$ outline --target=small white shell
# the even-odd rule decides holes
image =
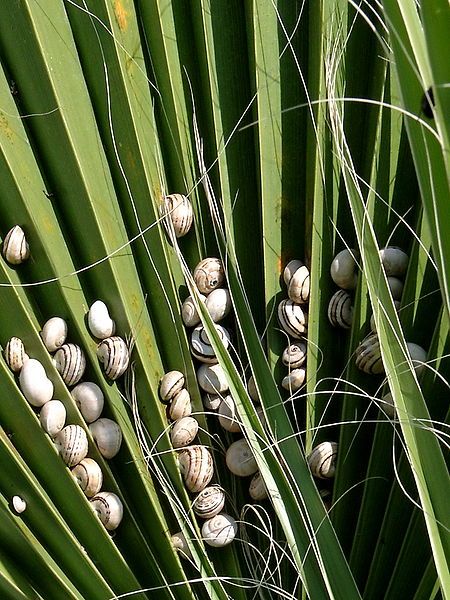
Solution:
[[[308,269],[304,264],[293,273],[288,286],[288,295],[291,300],[299,304],[307,303],[309,299],[310,287],[310,275]]]
[[[203,397],[202,399],[204,408],[208,411],[216,411],[219,407],[222,401],[223,397],[223,396],[218,394],[206,393]]]
[[[335,327],[340,327],[346,329],[350,328],[353,320],[353,309],[351,296],[347,291],[340,289],[333,294],[328,306],[328,318],[331,324]]]
[[[195,418],[191,417],[183,417],[175,422],[170,433],[171,441],[174,448],[180,448],[189,445],[193,441],[197,434],[199,426]]]
[[[326,479],[334,477],[335,472],[338,444],[335,442],[326,441],[319,444],[313,449],[307,460],[313,476],[322,479]]]
[[[21,339],[17,337],[11,337],[7,343],[4,352],[5,360],[8,365],[13,372],[18,373],[20,372],[25,361],[29,359],[29,356],[26,354],[24,345]]]
[[[185,382],[185,378],[183,374],[179,371],[174,370],[166,373],[161,379],[159,385],[159,393],[161,400],[165,403],[169,403],[181,390],[184,386]]]
[[[304,384],[306,377],[306,370],[303,368],[299,368],[297,369],[292,369],[289,374],[284,377],[282,381],[282,387],[290,393],[293,393],[301,389]]]
[[[222,261],[216,258],[206,258],[199,263],[196,267],[193,274],[194,280],[197,287],[200,292],[206,295],[213,291],[215,289],[223,285],[225,277]]]
[[[268,492],[260,471],[257,471],[252,478],[249,485],[249,493],[252,499],[256,501],[260,501],[266,499],[268,496]]]
[[[96,300],[91,306],[88,313],[88,326],[92,335],[98,339],[105,339],[114,335],[115,331],[115,323],[110,316],[106,304],[100,300]]]
[[[173,231],[175,234],[176,238],[182,237],[188,233],[192,224],[194,215],[192,205],[189,199],[184,195],[176,193],[164,197],[160,206],[160,216],[164,218],[163,222],[170,241],[173,237]]]
[[[418,376],[424,371],[427,359],[427,354],[424,348],[414,343],[407,342],[407,347],[409,351],[410,356],[414,366],[415,371]]]
[[[100,492],[91,499],[90,502],[92,508],[97,515],[104,526],[110,531],[116,529],[119,525],[123,516],[123,506],[122,502],[118,496],[111,492]]]
[[[330,271],[331,276],[336,285],[342,289],[351,290],[355,288],[357,284],[358,275],[357,274],[357,265],[356,261],[359,260],[359,252],[353,249],[352,250],[344,249],[336,255],[331,264]]]
[[[54,440],[57,449],[61,457],[67,466],[71,467],[77,464],[86,457],[88,450],[88,442],[86,433],[79,425],[71,424],[64,427],[56,436]]]
[[[223,398],[221,403],[218,409],[219,421],[220,425],[226,430],[233,433],[239,432],[241,431],[241,427],[239,419],[237,412],[235,403],[231,395],[228,395]]]
[[[60,347],[54,355],[54,364],[67,386],[73,386],[80,380],[84,372],[86,365],[86,361],[84,353],[78,345],[70,343],[67,343]]]
[[[231,298],[229,290],[226,288],[217,288],[208,295],[205,302],[206,307],[213,321],[217,323],[227,316],[229,314],[231,307]]]
[[[90,432],[97,445],[100,452],[105,458],[110,459],[114,457],[119,452],[122,441],[122,433],[118,424],[114,421],[108,418],[100,418],[89,425]]]
[[[176,550],[180,552],[183,557],[188,559],[192,559],[192,554],[186,540],[184,533],[180,531],[176,533],[171,536],[171,541],[173,546]]]
[[[182,305],[181,309],[181,313],[182,319],[186,327],[194,327],[200,323],[200,317],[198,313],[192,296],[188,296]],[[201,302],[206,302],[206,296],[200,293],[198,295]]]
[[[193,503],[193,509],[195,514],[202,519],[209,519],[220,513],[224,506],[225,502],[225,493],[222,487],[218,485],[212,485],[205,488],[198,494]]]
[[[20,496],[16,495],[14,495],[12,499],[12,505],[14,510],[17,514],[21,514],[25,511],[27,507],[27,503]]]
[[[201,532],[203,541],[213,547],[223,547],[231,543],[234,539],[238,530],[236,521],[230,516],[224,513],[221,513],[208,520],[203,524]]]
[[[294,274],[298,269],[304,265],[303,261],[296,259],[292,259],[294,260],[289,261],[285,267],[283,273],[283,278],[285,283],[288,288],[290,283],[290,282]]]
[[[301,306],[289,299],[286,299],[281,301],[278,307],[278,319],[281,326],[288,335],[296,339],[299,339],[306,334],[307,328],[308,316]]]
[[[49,352],[54,352],[64,344],[66,340],[68,329],[66,321],[60,317],[52,317],[45,323],[40,334],[45,346]]]
[[[375,333],[371,333],[363,339],[355,350],[356,366],[361,370],[369,374],[380,374],[384,372],[384,366],[382,360],[380,346],[377,334]]]
[[[259,404],[260,402],[259,394],[257,389],[256,386],[253,375],[251,375],[247,383],[247,387],[248,393],[250,397],[255,403]]]
[[[292,369],[296,369],[302,366],[306,360],[307,352],[307,346],[305,342],[299,341],[298,343],[287,346],[282,355],[282,364]]]
[[[185,448],[180,451],[178,457],[180,471],[187,489],[193,493],[202,491],[208,485],[212,478],[213,474],[213,462],[212,457],[209,451],[205,446],[197,445],[193,445]]]
[[[184,417],[190,416],[192,412],[192,407],[189,392],[184,388],[175,395],[175,396],[171,402],[169,409],[169,415],[171,420],[175,421]]]
[[[58,400],[49,400],[41,409],[39,416],[40,422],[42,427],[50,437],[56,436],[64,427],[66,419],[66,410],[64,404]]]
[[[103,475],[100,467],[97,462],[90,458],[84,458],[81,462],[76,465],[71,471],[73,477],[74,477],[81,489],[87,497],[95,496],[101,489],[103,481]]]
[[[83,417],[87,423],[91,423],[99,418],[104,406],[104,396],[102,391],[98,385],[92,382],[81,382],[71,390],[71,394],[75,401]]]
[[[407,269],[409,258],[405,252],[398,247],[393,246],[389,246],[380,250],[380,257],[387,276],[402,277],[405,275]]]
[[[199,325],[192,331],[190,348],[193,356],[203,363],[214,364],[218,362],[217,358],[206,331],[202,325]],[[227,330],[223,327],[219,325],[215,325],[216,329],[225,347],[227,349],[230,342],[230,336]]]
[[[205,391],[211,394],[221,394],[229,389],[228,383],[224,372],[222,368],[219,364],[212,365],[202,364],[197,372],[197,378],[199,386]]]
[[[391,293],[394,300],[400,300],[402,295],[403,289],[403,282],[399,279],[395,277],[388,277],[387,279],[389,288],[390,288]]]
[[[245,438],[241,438],[230,445],[226,453],[226,463],[230,471],[235,475],[241,477],[245,477],[253,474],[258,470],[258,466],[248,443]]]
[[[99,360],[103,365],[103,369],[107,377],[112,380],[115,380],[121,376],[127,369],[129,362],[129,351],[125,340],[118,336],[113,336],[103,340],[97,347],[97,356]]]
[[[29,258],[29,246],[26,240],[24,231],[20,226],[16,225],[7,233],[3,241],[2,253],[6,261],[10,264],[17,265],[23,262]]]
[[[19,380],[22,392],[30,404],[36,407],[42,406],[52,398],[53,394],[53,383],[47,378],[45,370],[42,364],[35,359],[28,359],[24,364],[20,373]]]

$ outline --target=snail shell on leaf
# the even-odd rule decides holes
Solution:
[[[424,371],[427,358],[427,354],[424,348],[414,343],[408,342],[406,343],[411,359],[413,363],[416,374],[419,375]]]
[[[99,418],[104,406],[104,396],[102,391],[98,385],[92,382],[81,382],[71,390],[71,394],[75,401],[83,417],[87,423],[91,423]]]
[[[385,272],[387,276],[402,277],[405,275],[407,269],[409,258],[405,252],[398,247],[393,246],[389,246],[380,250],[380,256]]]
[[[208,295],[205,302],[206,307],[213,321],[217,323],[229,314],[231,307],[231,298],[229,290],[226,288],[217,288]]]
[[[90,505],[106,529],[111,531],[118,527],[123,517],[123,506],[122,502],[118,496],[111,492],[100,492],[90,500]]]
[[[202,399],[204,408],[209,411],[216,411],[219,407],[222,401],[223,397],[223,396],[218,394],[206,393],[203,397]]]
[[[376,327],[374,314],[372,314],[370,318],[370,327],[372,332],[376,332]],[[394,305],[398,313],[401,304],[400,301],[396,300],[394,300]]]
[[[58,400],[51,400],[42,406],[39,416],[40,422],[42,427],[50,437],[56,436],[64,427],[66,419],[66,410],[64,404]]]
[[[170,405],[169,412],[170,419],[175,421],[184,417],[190,416],[192,412],[192,407],[189,392],[184,388],[178,392],[172,400]]]
[[[257,464],[247,440],[245,438],[241,438],[230,445],[226,453],[226,463],[230,471],[235,475],[241,477],[245,477],[254,474],[258,469]]]
[[[19,378],[20,387],[24,395],[30,404],[36,407],[42,406],[52,398],[53,394],[53,383],[47,378],[45,370],[42,364],[37,359],[28,359],[23,365]]]
[[[103,369],[106,376],[111,380],[115,380],[121,376],[127,369],[129,362],[129,351],[125,340],[118,336],[113,336],[105,339],[98,345],[96,354],[99,360],[103,365]]]
[[[268,496],[268,492],[260,471],[257,471],[252,478],[249,485],[249,493],[252,499],[256,501],[260,501],[266,499]]]
[[[206,331],[202,325],[198,325],[193,331],[191,337],[191,346],[190,346],[192,355],[200,361],[205,363],[214,364],[218,362],[217,358]],[[223,327],[219,325],[215,325],[216,329],[226,349],[230,342],[230,336],[227,330]]]
[[[88,313],[88,326],[91,333],[96,339],[105,339],[114,335],[115,331],[115,323],[110,316],[106,304],[100,300],[96,300],[91,306]]]
[[[382,360],[380,346],[377,334],[375,333],[371,333],[363,339],[355,350],[356,362],[356,366],[361,370],[369,374],[380,374],[384,372],[384,366]]]
[[[336,285],[342,289],[349,290],[356,288],[358,276],[357,275],[357,265],[356,260],[359,260],[359,251],[351,249],[353,250],[344,249],[336,255],[331,264],[330,271],[331,276]]]
[[[296,271],[305,264],[301,260],[297,259],[292,259],[294,260],[289,261],[285,267],[283,273],[283,278],[285,283],[288,288],[292,278]]]
[[[205,446],[197,445],[185,447],[179,451],[178,458],[180,470],[182,476],[186,487],[191,493],[199,492],[205,488],[211,480],[213,475],[213,462],[212,457],[209,451]]]
[[[215,258],[206,258],[199,263],[194,270],[193,277],[198,290],[203,294],[207,295],[215,289],[222,286],[225,280],[225,275],[221,259]]]
[[[335,327],[340,327],[346,329],[351,327],[353,316],[353,309],[351,296],[347,291],[340,289],[333,294],[328,306],[328,318],[331,324]]]
[[[228,395],[223,398],[218,410],[219,420],[220,425],[226,430],[233,433],[239,432],[241,431],[241,427],[237,413],[235,403],[231,395]]]
[[[103,477],[101,469],[97,462],[90,458],[85,458],[71,470],[72,476],[74,477],[81,489],[87,497],[95,496],[101,489],[103,481]]]
[[[251,399],[256,403],[260,403],[260,399],[258,391],[256,387],[255,381],[253,375],[251,375],[247,383],[247,387],[248,393]]]
[[[295,303],[291,299],[286,299],[281,301],[278,307],[278,319],[281,326],[288,335],[294,338],[299,339],[306,334],[307,328],[308,315],[299,304]]]
[[[86,432],[79,425],[71,424],[64,427],[56,436],[54,440],[57,449],[61,457],[67,466],[71,467],[77,464],[86,457],[88,450],[88,442]]]
[[[114,421],[108,418],[100,418],[89,425],[90,432],[97,445],[100,452],[105,458],[110,459],[114,457],[119,452],[122,441],[122,433],[118,424]]]
[[[29,250],[29,246],[26,240],[24,230],[18,225],[16,225],[7,233],[3,241],[2,252],[5,259],[9,264],[17,265],[28,259],[30,254]]]
[[[299,368],[297,369],[292,369],[289,374],[284,377],[282,381],[282,387],[290,393],[293,393],[299,390],[304,384],[306,377],[306,370],[303,368]]]
[[[171,441],[174,448],[180,448],[189,445],[193,441],[197,434],[199,426],[195,418],[191,417],[183,417],[175,422],[170,433]]]
[[[209,519],[220,513],[224,506],[225,502],[225,493],[222,487],[218,485],[212,485],[205,488],[198,494],[193,503],[193,509],[195,514],[199,517],[205,519]]]
[[[228,390],[229,388],[225,373],[219,364],[212,365],[202,364],[197,372],[197,378],[199,386],[205,391],[211,394],[221,394]]]
[[[309,299],[310,287],[310,275],[308,269],[304,264],[295,271],[290,280],[288,287],[288,295],[291,300],[299,304],[307,303]]]
[[[190,200],[184,195],[176,193],[164,197],[159,208],[161,217],[165,217],[163,223],[170,241],[173,235],[172,228],[176,238],[182,237],[188,233],[191,227],[193,220],[193,209]]]
[[[68,329],[66,321],[60,317],[52,317],[45,323],[40,334],[43,342],[46,348],[49,352],[54,352],[64,344],[66,340]]]
[[[54,355],[54,364],[67,386],[73,386],[79,381],[84,373],[86,365],[86,361],[85,356],[82,350],[77,344],[67,343],[60,347]]]
[[[317,445],[312,451],[307,460],[313,476],[322,479],[326,479],[334,477],[335,472],[338,444],[334,442],[325,441]]]
[[[220,513],[208,520],[203,524],[201,532],[202,538],[208,545],[215,547],[223,547],[231,543],[234,539],[237,533],[237,525],[235,520],[230,516],[224,513]]]
[[[198,313],[192,296],[188,296],[182,305],[181,309],[181,313],[182,319],[186,327],[194,327],[200,323],[200,317]],[[198,295],[201,302],[206,302],[206,296],[200,293]]]
[[[188,559],[192,559],[192,554],[186,540],[184,533],[180,531],[176,533],[171,536],[171,541],[173,546],[176,550],[180,552],[183,557]]]
[[[166,403],[170,403],[177,393],[181,391],[184,386],[185,382],[185,378],[183,374],[179,371],[174,370],[166,373],[161,379],[159,385],[159,394],[162,402]]]
[[[18,373],[20,372],[25,361],[29,359],[29,356],[26,354],[24,345],[21,339],[17,337],[11,337],[7,343],[4,352],[5,360],[8,365],[13,372]]]
[[[388,277],[387,279],[388,285],[392,295],[393,299],[399,301],[401,298],[404,286],[402,281],[399,279],[395,277]]]
[[[307,346],[305,342],[299,341],[298,343],[287,346],[282,355],[282,364],[292,369],[296,369],[302,366],[306,360]]]
[[[14,495],[12,499],[12,505],[14,510],[17,514],[21,514],[22,513],[26,510],[27,504],[20,496],[16,495]]]

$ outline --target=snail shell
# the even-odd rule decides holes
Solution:
[[[290,393],[293,393],[299,390],[304,384],[306,377],[306,371],[304,368],[292,369],[289,374],[283,378],[281,386]]]
[[[71,467],[77,464],[86,457],[88,450],[88,442],[86,432],[79,425],[71,424],[64,427],[56,436],[54,440],[57,449],[61,457],[67,466]]]
[[[160,216],[165,218],[163,222],[167,233],[170,240],[172,240],[172,225],[176,238],[182,237],[188,233],[191,227],[193,220],[193,210],[191,202],[186,196],[176,193],[164,197],[160,206]]]
[[[216,258],[206,258],[199,263],[196,267],[193,275],[196,286],[201,293],[207,295],[215,289],[223,285],[225,277],[222,261]]]
[[[292,301],[300,304],[307,303],[309,299],[310,287],[310,274],[308,269],[304,264],[295,271],[290,280],[288,287],[288,296]]]
[[[193,327],[199,324],[201,319],[198,313],[192,296],[188,296],[182,305],[181,309],[181,313],[182,319],[186,327]],[[206,296],[199,293],[198,296],[201,302],[206,302]]]
[[[41,363],[35,359],[29,358],[23,365],[19,378],[20,385],[22,392],[30,404],[36,407],[42,406],[52,398],[53,394],[53,383],[47,378],[45,370]]]
[[[203,524],[201,532],[203,540],[209,545],[215,547],[223,547],[231,543],[234,539],[237,533],[237,525],[235,520],[230,516],[224,513],[221,513],[208,520]]]
[[[241,428],[236,408],[235,403],[231,395],[228,395],[223,398],[221,403],[218,409],[219,421],[220,425],[226,430],[233,433],[240,432]]]
[[[205,363],[214,364],[218,362],[217,358],[206,331],[202,325],[198,325],[193,331],[191,337],[191,354],[200,361]],[[219,325],[215,325],[216,329],[226,349],[230,342],[230,336],[227,330],[223,327]]]
[[[188,559],[192,559],[192,554],[186,540],[184,533],[180,531],[176,533],[171,536],[171,541],[174,548],[181,553],[183,557]]]
[[[197,378],[199,386],[205,391],[211,394],[221,394],[229,389],[228,383],[224,372],[222,368],[219,364],[212,365],[202,364],[197,372]]]
[[[26,354],[24,345],[21,339],[17,337],[11,337],[7,343],[4,352],[5,359],[8,365],[13,372],[18,373],[20,372],[25,361],[29,359],[29,356]]]
[[[213,321],[217,323],[227,316],[229,314],[231,307],[231,298],[229,290],[226,288],[217,288],[208,295],[205,302],[206,307]]]
[[[281,326],[288,335],[294,338],[298,339],[305,335],[307,330],[307,324],[308,316],[301,306],[289,299],[286,299],[281,301],[278,307],[278,319]]]
[[[40,422],[42,427],[50,437],[55,437],[64,427],[66,419],[66,410],[64,404],[58,400],[49,400],[41,409],[39,416]]]
[[[213,475],[213,462],[212,457],[209,451],[205,446],[197,445],[193,445],[185,448],[180,451],[178,457],[181,475],[188,490],[194,493],[199,492],[205,488],[211,480]]]
[[[299,341],[298,343],[287,346],[282,355],[282,364],[292,369],[296,369],[303,365],[306,360],[307,345],[304,341]]]
[[[359,251],[344,249],[336,255],[331,264],[330,271],[331,276],[336,285],[341,288],[347,290],[351,290],[355,288],[357,284],[357,265],[356,260],[359,260]]]
[[[105,374],[109,379],[114,380],[120,377],[124,373],[128,366],[129,362],[129,351],[125,340],[118,336],[114,336],[105,339],[97,346],[97,356],[100,362],[103,363],[103,367]]]
[[[17,265],[23,262],[29,258],[29,246],[26,240],[24,231],[20,226],[16,225],[7,233],[3,241],[2,253],[6,261],[10,264]]]
[[[101,489],[103,481],[103,477],[101,469],[97,462],[90,458],[85,458],[71,470],[72,475],[75,479],[83,492],[89,498],[96,495]]]
[[[90,502],[92,508],[97,515],[104,526],[110,531],[116,529],[119,525],[123,516],[123,506],[122,502],[118,496],[111,492],[100,492],[91,499]]]
[[[381,402],[380,408],[389,418],[393,419],[396,415],[396,411],[392,394],[389,392],[382,397]]]
[[[403,290],[403,282],[399,279],[395,277],[388,277],[387,279],[388,285],[392,295],[393,299],[399,301],[401,298]]]
[[[172,444],[174,448],[180,448],[189,445],[193,441],[197,434],[199,426],[195,418],[191,417],[184,417],[174,422],[170,435]]]
[[[398,247],[393,246],[389,246],[380,250],[380,257],[387,276],[402,277],[405,275],[407,269],[409,258],[405,252]]]
[[[376,327],[374,314],[372,314],[370,320],[370,327],[372,332],[376,332]],[[400,301],[396,300],[394,300],[394,305],[398,313],[401,304]]]
[[[230,471],[235,475],[241,477],[245,477],[254,474],[258,469],[257,464],[246,438],[241,438],[230,445],[226,453],[226,463]]]
[[[170,419],[175,421],[184,417],[190,416],[192,412],[192,407],[189,392],[184,388],[178,392],[173,399],[170,405],[169,412]]]
[[[122,441],[122,433],[118,424],[114,421],[108,418],[100,418],[89,425],[90,432],[97,445],[100,452],[105,458],[110,459],[114,457],[119,451]]]
[[[340,327],[346,329],[351,327],[353,316],[353,309],[351,296],[347,291],[340,289],[333,294],[328,306],[328,318],[331,324],[335,327]]]
[[[413,363],[416,374],[419,375],[424,371],[427,358],[427,354],[424,348],[414,343],[407,342],[407,347],[409,351],[410,356]]]
[[[77,344],[67,343],[60,347],[54,355],[54,364],[67,386],[73,386],[80,380],[84,372],[86,365],[86,360],[83,351]]]
[[[204,408],[209,411],[216,411],[219,407],[222,401],[223,397],[222,395],[208,393],[204,395],[202,399]]]
[[[225,502],[225,493],[222,487],[218,485],[212,485],[205,488],[198,494],[193,503],[193,509],[195,514],[199,517],[205,519],[209,519],[220,513],[224,506]]]
[[[46,349],[50,352],[54,352],[63,345],[67,337],[68,329],[66,321],[60,317],[51,317],[44,325],[40,334]]]
[[[356,366],[361,370],[369,374],[380,374],[384,372],[384,366],[382,360],[380,346],[377,334],[375,333],[371,333],[363,339],[355,350],[356,362]]]
[[[292,259],[294,260],[289,261],[285,267],[283,273],[283,278],[285,283],[288,288],[292,278],[295,272],[305,264],[301,260],[297,259]]]
[[[88,313],[88,326],[91,333],[96,339],[105,339],[114,335],[115,331],[115,323],[110,316],[106,304],[100,300],[96,300],[91,306]]]
[[[26,510],[27,504],[20,496],[16,495],[12,497],[12,505],[14,510],[17,514],[21,514],[22,513]]]
[[[177,393],[181,391],[185,383],[185,379],[183,373],[175,370],[167,372],[161,379],[159,386],[159,394],[162,402],[166,403],[170,403]]]
[[[90,382],[81,382],[71,390],[71,394],[77,405],[77,406],[86,422],[91,423],[99,418],[104,406],[104,396],[102,391],[97,384]]]
[[[313,476],[322,479],[326,479],[334,477],[335,472],[338,444],[334,442],[325,441],[317,445],[312,451],[307,460]]]
[[[266,499],[268,496],[267,488],[261,475],[260,471],[257,471],[253,476],[250,482],[249,487],[249,493],[252,499],[256,501],[260,501]]]
[[[251,375],[247,383],[247,387],[248,393],[251,399],[256,403],[260,403],[260,399],[258,391],[256,387],[255,381],[253,375]]]

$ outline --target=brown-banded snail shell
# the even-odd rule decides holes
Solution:
[[[184,388],[175,395],[170,404],[169,411],[170,419],[174,421],[190,416],[192,412],[192,407],[189,392]]]
[[[161,379],[159,385],[159,394],[162,402],[166,403],[170,403],[175,396],[184,386],[185,382],[185,378],[183,374],[179,371],[174,370],[166,373]]]
[[[241,477],[252,475],[258,470],[257,464],[247,440],[245,438],[241,438],[230,445],[226,453],[226,463],[230,471],[235,475]]]
[[[209,519],[220,513],[224,506],[225,502],[225,493],[222,487],[218,485],[212,485],[205,488],[198,494],[193,503],[193,509],[195,514],[202,519]]]
[[[220,425],[226,430],[233,433],[240,432],[241,428],[240,421],[237,412],[235,403],[231,395],[228,395],[223,398],[221,403],[218,409],[219,421]]]
[[[380,374],[384,372],[384,367],[382,359],[379,341],[376,333],[371,333],[363,339],[355,350],[356,366],[361,370],[368,374]]]
[[[209,364],[214,364],[218,362],[215,352],[211,344],[207,333],[203,326],[199,324],[193,331],[191,337],[191,342],[190,347],[192,355],[200,361]],[[216,329],[226,349],[230,342],[230,336],[227,330],[223,327],[219,325],[215,325]]]
[[[340,289],[333,294],[328,306],[328,318],[331,324],[335,327],[340,327],[346,329],[351,327],[353,316],[353,309],[351,296],[346,290]]]
[[[71,471],[72,475],[85,495],[89,498],[96,495],[101,489],[103,481],[103,475],[100,467],[97,462],[90,458],[85,458],[77,464]]]
[[[181,475],[188,490],[194,493],[202,490],[208,485],[212,478],[213,474],[213,462],[212,457],[209,451],[205,446],[197,445],[185,447],[179,451],[178,458]]]
[[[106,304],[100,300],[96,300],[91,306],[88,313],[88,326],[91,333],[96,339],[105,339],[114,335],[115,331],[115,322],[110,316]]]
[[[45,323],[40,334],[43,342],[46,348],[49,352],[54,352],[64,344],[67,337],[68,329],[66,321],[60,317],[52,317]]]
[[[202,538],[208,545],[215,547],[223,547],[231,543],[234,539],[237,533],[237,523],[232,517],[224,513],[221,513],[208,520],[203,524],[201,532]]]
[[[334,477],[336,465],[338,443],[326,441],[319,444],[315,447],[307,458],[308,464],[313,475],[314,476],[321,479],[326,479]]]
[[[180,531],[176,533],[171,536],[171,541],[173,546],[176,550],[180,552],[183,557],[188,559],[192,559],[192,554],[186,540],[184,533]]]
[[[88,425],[93,438],[95,441],[100,452],[105,458],[110,459],[114,457],[119,452],[122,441],[122,432],[118,424],[114,421],[108,418],[101,418]]]
[[[25,500],[16,494],[12,499],[12,505],[14,510],[17,514],[21,514],[22,513],[26,510],[27,506],[27,504]]]
[[[219,364],[212,365],[202,364],[197,372],[197,378],[199,386],[205,391],[211,394],[221,394],[229,389],[228,383],[224,372],[222,368]]]
[[[53,383],[48,379],[44,368],[40,362],[35,359],[30,358],[24,363],[19,376],[20,387],[24,395],[30,404],[36,407],[42,406],[52,398],[53,394]]]
[[[175,422],[170,433],[171,441],[174,448],[180,448],[189,445],[195,438],[197,434],[199,426],[195,418],[191,417],[183,417]]]
[[[188,296],[182,305],[181,309],[181,313],[182,319],[186,327],[193,327],[199,324],[201,320],[196,307],[194,300],[192,296]],[[206,296],[199,293],[198,296],[199,301],[204,302],[206,301]]]
[[[285,283],[288,288],[290,283],[290,282],[294,274],[298,269],[304,265],[303,261],[298,259],[294,259],[289,261],[285,267],[283,273],[283,278]]]
[[[292,369],[296,369],[300,367],[305,363],[307,354],[307,346],[305,342],[299,341],[298,343],[292,344],[286,347],[282,355],[282,364]]]
[[[260,403],[260,399],[253,375],[251,375],[247,383],[247,390],[250,397],[253,401],[254,402],[258,404]]]
[[[21,339],[17,337],[11,337],[7,343],[4,352],[5,360],[8,365],[13,372],[18,373],[20,372],[25,361],[29,359],[29,356],[26,354],[24,345]]]
[[[129,362],[129,351],[125,340],[118,336],[113,336],[103,340],[97,347],[97,356],[99,360],[103,365],[103,369],[106,376],[111,380],[115,380],[121,376],[127,369]]]
[[[213,321],[217,323],[227,316],[229,314],[231,307],[231,298],[229,290],[226,288],[217,288],[208,295],[205,302],[206,307]]]
[[[222,401],[223,396],[218,394],[206,393],[202,398],[204,408],[208,411],[217,411]]]
[[[336,255],[331,264],[330,271],[331,276],[336,285],[341,288],[347,290],[351,290],[355,288],[357,284],[357,265],[356,261],[359,260],[359,251],[344,249]]]
[[[402,277],[405,275],[407,269],[409,257],[405,252],[398,247],[393,246],[389,246],[380,250],[380,256],[385,272],[387,276]]]
[[[416,374],[419,375],[424,371],[427,359],[427,354],[424,348],[414,343],[408,342],[406,343]]]
[[[104,406],[104,396],[102,391],[98,385],[92,382],[81,382],[71,390],[71,394],[75,401],[83,417],[87,423],[91,423],[99,418]]]
[[[18,225],[16,225],[7,233],[3,241],[2,249],[2,253],[5,259],[9,264],[17,265],[28,259],[30,254],[29,250],[29,246],[26,240],[24,230]]]
[[[86,365],[86,361],[84,353],[78,345],[70,343],[67,343],[60,347],[56,352],[53,359],[56,368],[67,386],[72,386],[78,383],[84,373]]]
[[[253,476],[250,482],[249,487],[249,493],[252,499],[256,501],[260,501],[266,499],[268,496],[268,492],[260,471],[257,471]]]
[[[294,338],[299,339],[306,334],[307,328],[308,316],[301,306],[289,299],[286,299],[281,301],[278,307],[278,319],[281,326],[288,335]]]
[[[42,427],[50,437],[56,436],[64,427],[66,419],[66,410],[64,404],[58,400],[51,400],[43,405],[39,414],[40,423]]]
[[[100,520],[107,530],[112,531],[118,527],[123,517],[123,506],[122,502],[118,496],[111,492],[100,492],[90,500],[90,505]]]
[[[370,318],[370,327],[372,332],[376,332],[376,328],[375,317],[373,313]],[[394,305],[398,313],[401,303],[397,300],[394,300]]]
[[[309,302],[310,284],[310,276],[309,271],[306,265],[302,265],[293,273],[288,286],[288,295],[291,300],[299,304],[303,304]]]
[[[184,195],[176,193],[164,197],[159,208],[161,218],[164,217],[164,226],[170,240],[172,241],[173,233],[175,233],[176,238],[182,237],[188,233],[192,224],[194,215],[192,205],[189,199]]]
[[[306,370],[303,368],[299,368],[297,369],[293,369],[283,378],[281,386],[290,393],[293,393],[299,390],[304,385],[306,377]]]
[[[196,286],[201,293],[207,295],[215,289],[223,285],[225,279],[225,275],[221,259],[215,258],[206,258],[199,263],[196,267],[193,275]]]
[[[67,466],[71,467],[77,464],[86,457],[88,450],[88,442],[86,432],[79,425],[71,424],[65,426],[56,436],[54,440],[57,449],[61,457]]]

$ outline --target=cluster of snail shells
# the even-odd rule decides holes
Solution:
[[[29,258],[30,254],[29,246],[26,239],[24,231],[19,225],[16,225],[9,230],[4,239],[2,245],[2,254],[5,260],[11,265],[18,265],[25,261]]]
[[[358,277],[358,269],[357,260],[359,260],[359,251],[352,249],[344,249],[337,254],[331,263],[330,272],[332,278],[334,282],[340,289],[335,292],[331,298],[329,303],[327,312],[329,321],[333,327],[339,327],[348,330],[351,326],[353,318],[353,302],[351,292],[356,288]]]
[[[159,209],[160,215],[163,220],[164,227],[170,241],[173,241],[173,237],[179,238],[185,236],[191,228],[194,216],[192,205],[189,199],[184,195],[176,193],[164,196],[160,204]]]
[[[94,338],[100,340],[96,352],[105,374],[107,378],[114,381],[123,375],[128,367],[129,363],[129,350],[126,341],[121,337],[115,334],[116,329],[115,322],[110,316],[106,304],[100,300],[96,300],[91,306],[88,313],[87,320],[89,330]]]

